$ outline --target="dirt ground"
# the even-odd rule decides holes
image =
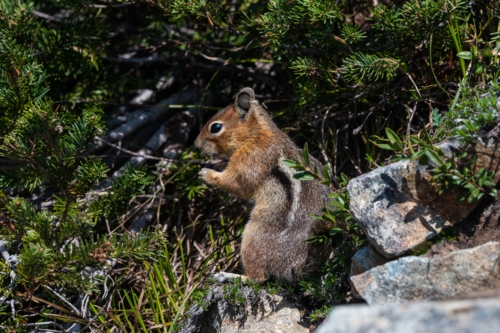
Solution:
[[[477,207],[462,221],[453,227],[453,233],[458,236],[456,240],[444,240],[432,246],[425,256],[430,257],[447,255],[453,251],[461,249],[465,249],[475,247],[491,241],[500,241],[500,197],[494,198],[488,197],[479,203]]]

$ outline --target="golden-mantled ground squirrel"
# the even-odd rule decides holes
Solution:
[[[200,178],[206,183],[219,188],[253,203],[253,208],[242,236],[241,256],[246,277],[253,281],[260,282],[273,278],[279,281],[296,282],[327,259],[331,248],[329,244],[304,242],[328,226],[322,221],[309,215],[320,214],[330,189],[316,181],[299,181],[293,177],[295,171],[282,163],[283,159],[301,160],[302,152],[285,133],[280,130],[255,98],[254,91],[250,88],[244,88],[238,94],[233,104],[215,114],[203,128],[194,144],[203,152],[210,155],[230,159],[226,169],[222,172],[204,168],[199,173]],[[216,274],[216,279],[220,281],[235,275],[227,273]],[[317,167],[321,172],[321,164],[315,159],[310,157],[311,168]]]

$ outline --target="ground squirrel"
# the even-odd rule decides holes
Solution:
[[[330,252],[330,245],[323,243],[306,243],[305,241],[327,227],[323,221],[310,216],[310,214],[320,214],[330,189],[316,181],[300,181],[292,177],[295,171],[281,163],[285,159],[302,159],[302,152],[285,133],[279,130],[269,115],[255,98],[254,91],[250,88],[244,88],[238,94],[233,104],[215,114],[202,129],[195,142],[196,147],[206,154],[230,159],[226,169],[222,172],[204,168],[198,173],[204,182],[252,202],[253,206],[242,236],[241,256],[246,277],[253,281],[260,282],[273,278],[279,281],[296,282],[325,261]],[[321,164],[315,159],[310,157],[311,166],[316,165],[321,172]],[[221,273],[228,277],[233,274]]]

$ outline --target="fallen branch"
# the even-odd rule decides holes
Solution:
[[[141,128],[156,121],[161,117],[167,114],[171,110],[170,105],[179,105],[190,104],[201,99],[201,90],[198,88],[193,88],[184,90],[160,102],[156,106],[136,111],[126,115],[126,121],[124,124],[113,130],[109,134],[109,139],[116,141],[121,140],[135,132]]]
[[[17,262],[17,257],[13,255],[11,256],[8,251],[6,247],[7,243],[8,242],[4,240],[0,240],[0,251],[2,255],[2,256],[8,265],[11,270],[9,274],[10,278],[11,278],[11,282],[7,285],[6,290],[13,290],[15,286],[14,282],[16,277],[15,271],[15,266],[17,265],[18,261]],[[6,301],[7,297],[8,296],[4,295],[0,298],[0,305],[1,305]]]
[[[45,288],[50,291],[55,295],[61,300],[68,305],[69,305],[76,315],[81,316],[80,311],[72,304],[68,301],[62,296],[58,293],[48,286],[46,285],[41,285]]]

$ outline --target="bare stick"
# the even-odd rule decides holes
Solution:
[[[0,252],[2,255],[4,259],[8,264],[10,259],[10,254],[9,254],[7,249],[6,247],[7,241],[3,240],[0,240]]]
[[[405,104],[403,104],[404,106],[408,111],[410,116],[409,115],[409,119],[407,127],[407,137],[408,145],[411,145],[410,137],[411,135],[411,123],[416,112],[417,104],[418,106],[418,101],[415,101],[413,108],[414,109],[412,109]],[[410,149],[411,151],[411,146]]]
[[[370,117],[373,112],[386,103],[388,99],[392,96],[393,92],[405,81],[406,77],[403,77],[391,90],[385,97],[374,106],[370,108],[368,114],[362,123],[359,127],[353,130],[353,134],[356,135],[361,131],[368,118]]]
[[[75,313],[76,314],[80,316],[81,315],[79,310],[72,304],[68,301],[66,299],[51,288],[46,285],[42,285],[42,286],[50,291],[54,294],[65,303],[71,307]]]
[[[3,240],[0,240],[0,251],[2,255],[2,256],[8,265],[11,270],[9,275],[11,279],[11,281],[8,286],[7,284],[6,290],[12,290],[15,286],[15,281],[16,275],[14,270],[16,265],[17,265],[17,259],[15,256],[11,256],[8,251],[6,247],[7,241]],[[0,298],[0,305],[4,303],[6,301],[7,297],[8,296],[4,295]],[[13,307],[13,303],[11,303],[12,307]],[[15,311],[15,308],[12,310]]]
[[[12,314],[12,318],[14,322],[15,320],[15,312],[16,314],[15,308],[14,299],[11,299],[10,303]]]
[[[60,329],[64,331],[66,331],[62,325],[55,322],[37,322],[35,323],[22,324],[21,326],[24,327],[28,327],[45,326],[51,325],[55,326]]]
[[[77,333],[81,333],[86,331],[88,327],[92,332],[94,332],[94,331],[91,326],[93,323],[93,322],[97,320],[100,315],[105,311],[105,304],[96,315],[88,321],[88,323]],[[109,299],[108,304],[112,301],[110,300]]]
[[[321,125],[321,138],[320,147],[322,155],[326,163],[329,167],[331,173],[333,171],[331,163],[326,153],[324,145],[325,141],[325,132],[324,134],[325,121],[330,111],[330,108],[328,108],[325,113],[322,120]],[[332,180],[336,183],[337,183],[334,176],[332,176]]]
[[[50,21],[60,22],[62,21],[60,17],[53,16],[36,10],[33,10],[32,13],[36,16],[43,18]]]

